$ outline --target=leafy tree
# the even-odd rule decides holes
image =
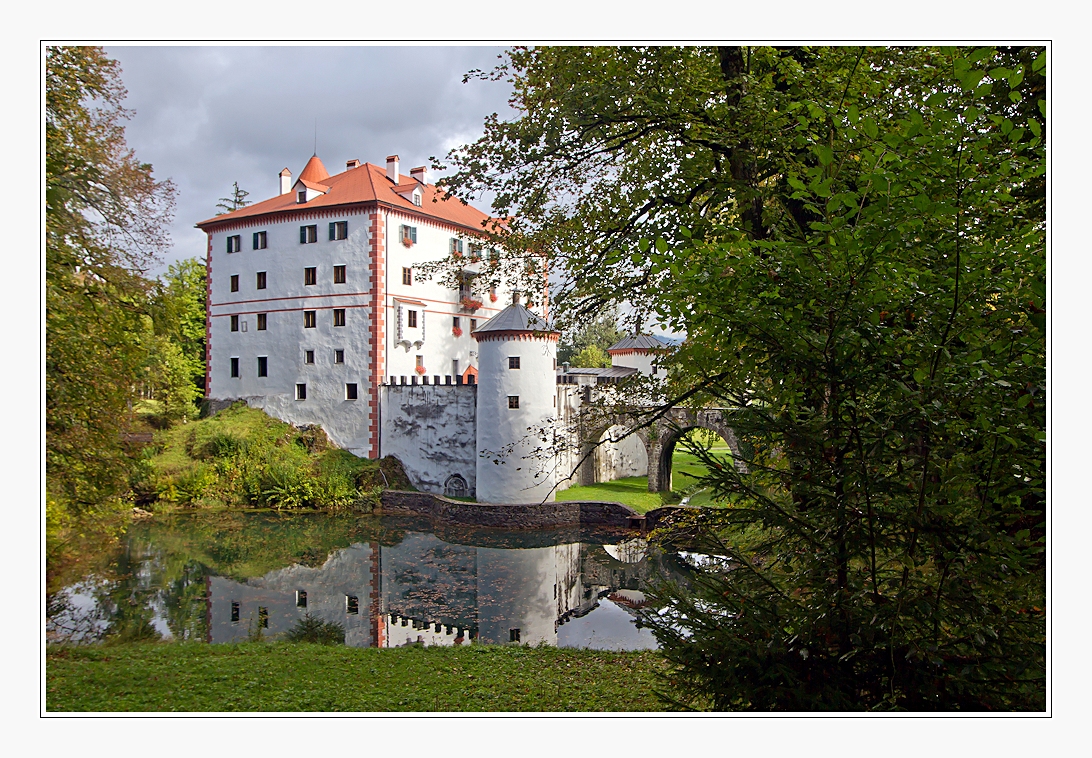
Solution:
[[[231,197],[221,197],[215,208],[219,209],[216,215],[221,215],[235,211],[252,203],[246,199],[249,193],[239,187],[238,183],[234,181]]]
[[[579,352],[571,358],[571,366],[578,368],[590,368],[609,367],[611,364],[611,359],[608,353],[596,344],[590,344],[585,347]]]
[[[454,152],[450,189],[461,197],[490,189],[500,215],[512,216],[513,250],[554,250],[563,293],[554,305],[580,314],[626,298],[688,338],[670,359],[673,397],[727,408],[748,453],[734,467],[692,445],[711,472],[705,483],[732,507],[702,512],[684,531],[691,546],[718,557],[699,568],[693,588],[662,587],[657,612],[645,615],[674,667],[682,702],[722,709],[1041,709],[1045,703],[1045,255],[1043,50],[944,48],[542,48],[513,50],[491,77],[511,80],[521,117],[505,124],[491,117],[482,140]]]
[[[585,364],[577,364],[575,356],[592,345],[604,353],[614,344],[624,337],[624,332],[619,329],[616,310],[612,307],[592,320],[584,320],[581,325],[564,331],[558,347],[557,357],[559,364],[567,361],[577,367]]]
[[[167,338],[179,348],[181,356],[185,362],[189,376],[199,395],[203,395],[205,387],[206,337],[206,304],[207,294],[205,265],[195,257],[170,264],[166,274],[157,281],[152,295],[150,309],[156,334]]]
[[[116,495],[124,486],[127,463],[122,439],[136,378],[147,353],[141,338],[147,282],[142,275],[168,243],[167,227],[174,203],[171,183],[155,181],[150,165],[139,162],[125,143],[123,121],[129,114],[120,106],[125,95],[116,61],[109,60],[99,47],[49,47],[46,66],[46,414],[47,491],[50,497],[83,511]]]

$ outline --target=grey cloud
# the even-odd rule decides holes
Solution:
[[[462,76],[472,68],[490,69],[496,62],[500,48],[472,47],[119,47],[107,47],[107,53],[119,61],[128,95],[126,106],[136,112],[127,126],[127,139],[140,160],[153,164],[157,178],[170,178],[178,188],[176,219],[171,229],[173,248],[164,263],[205,254],[205,238],[193,225],[213,215],[218,198],[228,195],[235,180],[256,202],[275,195],[278,188],[277,173],[286,166],[297,176],[314,149],[316,121],[318,154],[333,174],[343,169],[346,160],[355,158],[381,165],[387,154],[399,153],[405,173],[409,167],[427,164],[430,155],[442,156],[447,145],[480,135],[484,118],[491,113],[509,114],[507,84],[475,81],[462,85]]]

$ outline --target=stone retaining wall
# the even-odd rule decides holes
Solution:
[[[643,528],[645,519],[629,507],[613,502],[586,501],[533,504],[483,504],[458,501],[430,493],[386,490],[381,495],[379,514],[424,516],[443,524],[476,527],[502,528],[510,531],[552,529],[563,527],[586,527]]]

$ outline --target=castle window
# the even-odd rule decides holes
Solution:
[[[423,355],[415,355],[416,363],[416,368],[424,368],[424,364]]]
[[[453,329],[459,329],[461,328],[461,324],[460,317],[453,317]]]
[[[412,285],[412,269],[408,267],[402,267],[402,283],[405,285]]]
[[[297,193],[297,202],[301,204],[306,202],[306,190],[302,190]]]
[[[230,276],[230,291],[235,292],[239,291],[239,277],[238,273]]]
[[[305,350],[305,364],[315,364],[314,354],[314,350]]]
[[[345,326],[345,309],[333,309],[333,325],[336,327],[341,327]]]
[[[475,331],[477,328],[477,319],[471,317],[470,322],[470,328],[471,332]]]
[[[307,396],[307,385],[304,383],[296,383],[296,400],[305,400]]]
[[[263,628],[268,628],[268,622],[269,616],[267,607],[258,606],[258,618],[259,626]]]
[[[508,405],[509,409],[519,409],[519,396],[508,396]]]
[[[449,252],[455,255],[461,255],[463,251],[463,240],[456,238],[451,238],[449,245]]]
[[[346,400],[358,400],[358,385],[355,383],[346,383]]]
[[[351,595],[345,595],[345,601],[346,613],[352,615],[357,615],[359,612],[359,604],[357,596]]]
[[[267,272],[262,271],[256,273],[256,289],[267,289]]]
[[[303,590],[296,590],[296,606],[302,608],[307,608],[307,592]]]
[[[268,377],[268,357],[262,356],[257,358],[257,373],[258,377]]]
[[[267,231],[253,232],[252,245],[255,250],[267,248]]]
[[[508,369],[520,369],[520,356],[512,356],[508,358]]]
[[[412,193],[412,201],[415,206],[421,206],[422,202],[421,194],[418,192]]]
[[[347,221],[342,221],[340,222],[331,222],[329,225],[329,240],[343,240],[347,238]]]
[[[231,614],[230,618],[231,622],[236,623],[240,620],[240,602],[231,601]]]
[[[233,378],[240,378],[240,372],[239,357],[231,357],[230,362],[230,376]]]
[[[521,632],[520,628],[510,628],[510,642],[520,642]]]
[[[239,331],[239,315],[231,315],[230,318],[230,331],[235,332]]]
[[[334,364],[344,364],[344,349],[338,349],[334,351]]]
[[[399,236],[405,246],[409,246],[417,242],[417,231],[416,227],[405,225],[400,225],[399,230]]]
[[[344,284],[346,281],[346,265],[336,265],[334,268],[334,284]]]
[[[407,326],[410,328],[417,328],[417,310],[407,310]]]
[[[241,251],[241,236],[239,235],[227,236],[227,253],[235,253]]]
[[[300,243],[303,244],[313,243],[317,242],[317,225],[300,226]]]
[[[305,270],[305,286],[311,285],[315,285],[317,282],[317,267],[306,267]]]
[[[267,330],[267,314],[263,313],[259,313],[257,316],[257,330]]]
[[[309,311],[304,311],[304,328],[316,328],[316,311],[311,310]]]

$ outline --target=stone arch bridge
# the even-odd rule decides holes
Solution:
[[[679,439],[688,431],[697,428],[713,431],[723,439],[737,458],[737,467],[745,471],[745,465],[739,460],[740,452],[738,437],[726,421],[727,411],[713,408],[701,409],[671,408],[649,424],[648,419],[657,409],[651,408],[635,408],[628,412],[585,418],[581,424],[581,462],[575,474],[576,484],[587,485],[596,484],[596,451],[606,433],[620,426],[641,441],[647,456],[648,491],[652,492],[671,491],[672,456]]]

